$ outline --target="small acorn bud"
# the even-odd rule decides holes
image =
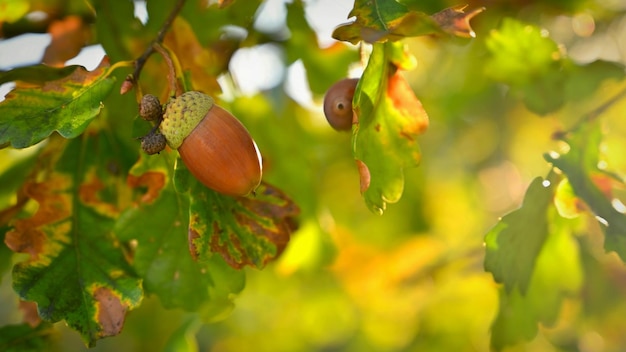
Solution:
[[[161,131],[166,138],[168,145],[172,148],[177,149],[184,163],[192,175],[207,187],[223,194],[235,196],[244,196],[254,192],[260,183],[262,175],[262,166],[261,157],[256,144],[245,127],[229,112],[214,103],[212,98],[200,92],[189,91],[172,100],[167,104],[160,127]]]
[[[158,98],[151,94],[145,94],[142,98],[139,108],[139,113],[142,118],[147,121],[154,121],[160,119],[163,113],[161,104]]]
[[[143,151],[150,155],[158,153],[164,149],[166,145],[166,139],[164,135],[160,131],[155,129],[149,133],[145,136],[141,138],[141,147]]]
[[[325,116],[329,123],[335,130],[342,131],[346,131],[351,130],[353,122],[353,115],[352,102],[355,90],[359,80],[358,78],[347,78],[339,81],[329,88],[324,98],[324,104],[323,108]]]

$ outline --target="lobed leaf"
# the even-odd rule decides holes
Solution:
[[[402,45],[394,43],[375,44],[367,66],[358,84],[353,100],[354,110],[358,118],[358,122],[353,129],[353,153],[358,165],[361,178],[361,191],[370,210],[377,213],[383,213],[387,203],[397,202],[403,193],[404,183],[403,168],[418,165],[421,159],[421,152],[416,138],[424,132],[428,125],[428,117],[421,104],[404,78],[397,69],[398,66],[411,66],[411,56],[406,54]]]
[[[533,180],[526,192],[523,205],[517,210],[504,216],[485,236],[486,252],[484,264],[485,270],[492,273],[496,282],[503,283],[508,292],[515,288],[519,289],[522,294],[526,293],[535,267],[535,263],[548,235],[548,209],[551,205],[554,194],[554,186],[549,181],[547,187],[543,184],[546,180],[538,177]]]
[[[38,143],[55,131],[66,138],[73,138],[81,134],[92,120],[98,115],[102,106],[102,101],[111,91],[114,81],[109,75],[108,63],[105,58],[98,68],[93,71],[87,71],[81,67],[77,68],[67,77],[53,81],[47,81],[42,86],[28,87],[19,86],[9,93],[0,104],[0,146],[6,146],[10,143],[14,148],[24,148]],[[17,76],[23,77],[34,73],[22,70]],[[33,70],[41,70],[40,66]]]
[[[134,6],[132,2],[119,2],[115,3],[105,0],[95,0],[90,3],[90,9],[96,13],[94,31],[98,41],[105,51],[108,58],[114,63],[126,60],[132,60],[140,56],[147,45],[152,38],[146,38],[147,34],[144,27],[141,23],[140,19],[135,16],[134,10]],[[170,6],[161,5],[164,9],[171,10]]]
[[[499,222],[486,236],[485,241],[487,250],[485,258],[485,269],[493,274],[495,281],[505,284],[500,293],[500,310],[492,326],[491,345],[496,350],[500,350],[509,345],[532,339],[537,333],[539,323],[549,326],[555,322],[563,299],[578,292],[582,284],[582,269],[580,261],[578,244],[573,235],[574,223],[560,216],[553,202],[556,185],[537,177],[528,188],[521,208],[503,217]]]
[[[471,37],[475,35],[469,24],[470,19],[485,9],[483,8],[477,9],[469,13],[464,12],[465,6],[449,8],[431,16],[419,11],[413,10],[394,0],[356,0],[348,17],[356,17],[355,21],[337,27],[333,33],[333,37],[338,40],[350,42],[356,44],[362,40],[369,43],[373,43],[389,41],[396,41],[408,37],[446,33],[467,37]]]
[[[176,174],[177,182],[186,182],[189,188],[178,187],[179,191],[188,191],[190,204],[189,213],[189,247],[192,257],[200,261],[210,259],[214,253],[220,254],[228,264],[237,270],[247,265],[261,268],[282,253],[296,227],[295,218],[299,213],[299,209],[291,199],[277,188],[264,182],[258,187],[254,195],[247,197],[233,197],[222,195],[207,188],[195,180],[179,162]]]
[[[36,302],[40,317],[49,322],[65,320],[68,325],[79,332],[88,345],[94,345],[97,339],[118,334],[122,329],[126,312],[138,306],[142,298],[141,280],[127,261],[124,250],[112,231],[114,219],[119,212],[117,205],[117,184],[114,175],[105,167],[115,148],[100,134],[95,136],[88,134],[83,138],[70,141],[53,139],[39,159],[45,166],[40,171],[42,178],[27,180],[23,187],[24,194],[38,203],[38,210],[29,218],[16,220],[13,224],[13,229],[6,234],[5,242],[13,251],[29,254],[29,259],[15,265],[13,269],[13,288],[23,300]]]
[[[536,26],[508,17],[503,19],[499,28],[492,31],[485,41],[486,46],[491,56],[485,66],[486,73],[496,80],[518,86],[525,85],[549,73],[553,68],[558,67],[563,58],[556,43],[543,31]]]
[[[162,157],[142,157],[131,170],[128,181],[131,186],[142,191],[135,204],[120,215],[114,230],[121,240],[137,242],[133,264],[137,271],[144,279],[143,285],[146,292],[157,295],[166,308],[181,308],[188,311],[201,311],[206,320],[217,318],[232,308],[233,295],[238,293],[244,288],[245,272],[231,268],[218,256],[207,257],[205,262],[197,262],[191,257],[187,241],[189,200],[187,195],[175,192],[172,188],[170,173],[173,168],[173,158],[171,153],[164,152]]]
[[[91,35],[89,24],[84,22],[82,18],[76,15],[69,15],[62,19],[52,21],[48,27],[48,33],[51,39],[51,43],[47,46],[41,62],[54,66],[62,66],[67,61],[79,54],[83,46],[88,42]]]
[[[567,101],[573,101],[585,98],[594,90],[601,81],[611,78],[622,79],[625,73],[623,65],[608,62],[598,61],[585,65],[578,65],[564,55],[555,41],[550,38],[547,32],[534,25],[509,18],[505,18],[499,28],[492,31],[486,41],[486,46],[490,55],[485,67],[486,75],[499,82],[505,83],[511,87],[512,94],[522,100],[529,110],[541,115],[547,114],[557,110]]]
[[[598,175],[602,175],[606,178],[610,178],[619,183],[623,182],[597,168],[600,161],[600,146],[602,138],[602,133],[598,121],[583,123],[580,128],[567,136],[565,140],[570,146],[568,153],[556,157],[549,154],[545,155],[546,160],[562,171],[567,177],[570,185],[576,195],[586,203],[592,213],[597,217],[606,236],[604,246],[607,251],[615,251],[622,259],[626,261],[626,215],[616,210],[611,203],[612,197],[601,189],[597,184],[598,180]]]
[[[82,66],[73,65],[62,67],[54,67],[43,64],[37,64],[32,66],[20,67],[7,71],[0,72],[0,84],[15,81],[21,81],[42,84],[48,81],[53,81],[61,79],[73,73],[73,72]]]

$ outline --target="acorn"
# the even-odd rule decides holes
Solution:
[[[161,104],[158,98],[151,94],[145,94],[142,98],[139,107],[139,114],[144,120],[149,121],[154,121],[160,119],[163,113]]]
[[[351,130],[353,122],[353,115],[352,102],[355,90],[359,80],[358,78],[346,78],[337,82],[327,90],[324,100],[323,108],[325,116],[330,125],[336,130],[341,131],[346,131]]]
[[[254,192],[260,183],[262,175],[262,165],[261,156],[256,144],[243,124],[229,112],[214,103],[212,98],[200,92],[194,91],[189,91],[169,101],[165,109],[160,129],[170,147],[178,150],[181,158],[192,175],[207,187],[223,194],[235,196],[244,196]]]
[[[141,147],[143,151],[150,155],[158,153],[164,149],[166,145],[166,140],[164,135],[158,130],[154,129],[144,136],[140,138],[141,140]]]

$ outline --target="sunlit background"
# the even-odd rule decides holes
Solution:
[[[620,0],[588,1],[591,9],[565,15],[540,11],[515,2],[514,11],[506,12],[507,5],[497,1],[475,20],[477,39],[440,41],[427,36],[405,40],[418,61],[417,69],[405,73],[432,120],[428,131],[420,141],[424,160],[419,168],[405,170],[406,182],[403,198],[378,217],[367,210],[359,193],[358,176],[350,150],[350,134],[333,132],[326,124],[320,108],[322,98],[310,92],[302,61],[286,66],[281,48],[273,43],[238,49],[230,63],[230,77],[220,77],[224,99],[238,116],[243,116],[271,163],[267,176],[303,203],[304,218],[284,255],[263,271],[248,269],[247,284],[230,316],[222,321],[195,327],[193,314],[163,310],[155,297],[147,297],[141,307],[129,314],[122,335],[100,341],[94,351],[120,350],[129,351],[159,350],[178,333],[194,332],[201,351],[489,351],[489,329],[498,311],[498,291],[491,275],[483,270],[483,236],[504,214],[518,207],[531,180],[550,172],[542,154],[552,151],[563,152],[565,146],[551,137],[585,112],[597,107],[622,86],[621,82],[603,82],[592,97],[569,104],[549,116],[537,116],[507,95],[507,88],[486,79],[484,40],[499,23],[499,13],[534,19],[561,47],[563,53],[582,65],[601,59],[626,64],[626,2]],[[524,346],[513,347],[511,351],[618,351],[626,345],[626,303],[622,286],[620,291],[606,293],[609,305],[582,322],[576,318],[582,311],[580,299],[566,300],[556,326],[540,328],[541,333]],[[348,20],[351,0],[306,0],[308,23],[316,30],[321,47],[333,44],[332,29]],[[17,37],[0,41],[0,70],[39,62],[51,38],[44,34]],[[609,131],[603,149],[612,169],[623,175],[626,170],[626,142],[625,102],[619,102],[603,116]],[[254,26],[271,33],[286,27],[284,0],[267,0],[257,14]],[[100,46],[89,46],[67,63],[94,69],[104,54]],[[85,350],[79,335],[59,323],[61,351]],[[626,270],[614,256],[598,258],[623,284]],[[0,302],[17,302],[8,272],[1,280]],[[21,322],[19,310],[8,304],[0,308],[0,323]],[[145,22],[147,15],[143,1],[135,3],[135,16]],[[428,2],[428,6],[440,8],[457,4],[449,1]],[[557,349],[555,341],[573,341],[570,349]],[[7,84],[0,86],[0,98],[14,86]],[[356,76],[362,68],[357,65],[347,75]],[[279,114],[276,101],[289,106]],[[274,97],[283,94],[298,104]],[[470,6],[484,6],[482,1],[470,1]],[[271,115],[276,126],[264,124]]]
[[[240,92],[247,95],[252,95],[262,90],[271,89],[285,80],[286,92],[304,106],[315,107],[307,84],[302,62],[297,62],[285,68],[280,50],[271,44],[240,49],[231,60],[230,69]],[[35,64],[40,62],[51,39],[49,34],[28,34],[0,41],[0,70],[6,70],[20,66]],[[351,0],[316,0],[307,3],[307,19],[312,27],[317,32],[320,45],[327,46],[335,41],[331,36],[333,29],[339,24],[347,22],[347,17],[352,5]],[[267,0],[263,5],[255,18],[255,27],[261,31],[273,32],[285,27],[286,10],[284,4],[291,1],[279,0]],[[106,54],[100,45],[86,46],[75,58],[66,62],[66,65],[81,65],[92,71]],[[145,24],[148,15],[144,1],[134,1],[135,16]],[[0,100],[15,86],[11,83],[0,85]],[[43,13],[32,13],[27,16],[47,16]]]

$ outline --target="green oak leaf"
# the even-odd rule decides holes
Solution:
[[[562,56],[556,43],[547,36],[546,32],[536,26],[508,17],[503,19],[499,28],[492,30],[490,34],[485,40],[486,47],[491,55],[485,65],[486,74],[495,80],[516,86],[527,85],[560,67]]]
[[[213,257],[213,253],[218,253],[234,268],[239,269],[246,265],[261,268],[282,253],[296,227],[295,218],[299,213],[299,209],[292,200],[277,188],[264,182],[257,188],[254,195],[246,197],[233,197],[220,194],[207,188],[194,179],[179,159],[174,177],[179,191],[188,192],[190,204],[189,213],[189,247],[192,255],[200,261],[204,261]]]
[[[119,334],[123,326],[126,312],[138,306],[143,296],[141,281],[127,260],[126,254],[118,239],[112,234],[112,228],[119,211],[117,206],[120,175],[107,168],[117,150],[114,143],[101,134],[89,133],[80,138],[69,141],[56,137],[51,139],[39,159],[41,177],[26,180],[22,190],[28,197],[38,203],[38,210],[29,218],[14,220],[13,229],[5,234],[5,243],[14,251],[29,254],[29,259],[16,264],[13,269],[13,288],[23,300],[36,302],[39,314],[45,321],[54,322],[64,320],[71,327],[79,332],[88,345],[93,346],[99,338]]]
[[[387,204],[397,202],[403,193],[404,185],[404,168],[418,165],[421,159],[421,153],[417,140],[418,135],[424,132],[428,124],[428,117],[421,104],[397,69],[398,66],[411,66],[412,56],[405,54],[403,44],[389,42],[387,43],[375,44],[366,68],[357,86],[353,100],[353,106],[359,122],[353,127],[353,154],[357,162],[361,178],[361,190],[368,208],[376,213],[382,214]]]
[[[561,53],[557,44],[549,37],[546,32],[535,26],[512,18],[505,18],[499,28],[491,31],[485,42],[490,55],[484,67],[486,75],[496,81],[510,85],[512,89],[512,94],[519,96],[530,110],[541,115],[554,111],[563,105],[565,99],[563,87],[567,79],[567,74],[562,68],[566,61]]]
[[[35,327],[32,327],[24,323],[25,324],[13,325],[7,325],[0,327],[0,350],[6,352],[37,352],[46,350],[50,350],[51,344],[54,339],[53,335],[55,331],[52,324],[42,323]]]
[[[510,86],[512,95],[522,100],[528,109],[540,115],[544,115],[556,111],[567,101],[575,101],[588,97],[601,81],[611,78],[619,79],[623,78],[625,74],[623,65],[614,63],[599,61],[580,66],[562,54],[557,43],[550,38],[545,31],[534,25],[526,23],[510,18],[505,18],[499,28],[491,31],[490,35],[486,39],[486,46],[490,54],[485,66],[485,74],[494,80]]]
[[[91,5],[97,14],[94,28],[99,42],[102,46],[108,57],[111,62],[115,62],[134,59],[140,55],[149,41],[147,39],[143,41],[139,39],[145,35],[145,28],[134,14],[134,7],[133,3],[125,2],[116,3],[114,7],[111,2],[103,0],[94,0]],[[172,6],[163,5],[162,7],[170,11]]]
[[[524,201],[524,209],[536,206],[542,209],[541,220],[546,219],[548,225],[539,250],[533,258],[522,258],[518,255],[514,257],[526,262],[530,259],[534,263],[526,291],[519,285],[507,290],[506,282],[504,288],[500,290],[500,305],[499,312],[492,325],[491,347],[498,352],[508,346],[532,339],[536,334],[540,323],[547,327],[553,325],[558,317],[563,300],[578,293],[583,283],[583,272],[579,245],[573,234],[575,226],[573,221],[560,217],[554,205],[549,202],[547,206],[543,202],[548,194],[553,194],[553,190],[540,190],[541,184],[540,179],[535,180]],[[538,221],[538,219],[527,218],[528,222],[524,224],[518,221],[511,222],[509,226],[514,228],[506,234],[520,236],[516,244],[522,248],[528,246],[523,239],[532,236],[533,227],[528,228],[532,221]],[[498,251],[503,251],[502,255],[514,255],[514,250],[510,241],[506,248],[497,248]],[[501,263],[502,266],[509,265],[502,270],[510,270],[515,263]],[[487,242],[488,251],[494,250],[493,243]],[[504,274],[515,276],[515,271]],[[511,221],[510,217],[501,221]]]
[[[43,64],[37,64],[30,66],[20,67],[7,71],[0,71],[0,84],[15,81],[22,81],[36,83],[43,83],[47,81],[52,81],[61,79],[73,73],[77,69],[83,66],[73,65],[62,67],[54,67]]]
[[[618,211],[613,207],[610,197],[604,194],[594,181],[594,177],[599,176],[610,178],[617,182],[622,183],[622,181],[599,169],[598,164],[600,160],[600,146],[602,139],[602,132],[598,120],[582,123],[579,128],[565,137],[565,141],[569,144],[570,148],[566,154],[558,156],[547,154],[543,157],[566,175],[575,194],[587,204],[593,214],[598,217],[606,237],[604,245],[607,251],[615,251],[622,259],[626,261],[626,215]]]
[[[356,0],[348,17],[356,17],[356,21],[338,26],[333,33],[333,37],[338,40],[350,42],[356,44],[362,40],[369,43],[375,43],[389,41],[395,41],[410,37],[434,34],[448,33],[465,37],[471,37],[475,35],[469,24],[470,19],[485,9],[483,7],[468,13],[463,12],[466,6],[449,8],[431,16],[423,12],[414,10],[414,6],[409,7],[394,0]]]
[[[554,195],[554,186],[548,181],[538,177],[534,179],[528,188],[525,196],[523,205],[517,210],[505,215],[485,236],[486,249],[485,264],[485,269],[492,273],[496,282],[503,283],[508,292],[517,287],[523,294],[527,291],[538,256],[548,235],[548,218],[547,209],[551,206]]]
[[[102,101],[109,93],[113,87],[114,79],[109,76],[110,70],[106,59],[93,71],[87,71],[81,67],[75,69],[72,74],[64,78],[52,81],[48,81],[39,86],[18,86],[6,96],[4,101],[0,102],[0,146],[6,146],[10,144],[16,148],[24,148],[35,144],[46,138],[55,131],[66,138],[73,138],[81,134],[92,120],[98,115],[102,106]]]
[[[189,196],[173,190],[171,174],[174,166],[174,153],[163,151],[161,156],[142,157],[131,170],[128,180],[131,186],[141,191],[135,205],[121,214],[113,231],[124,241],[137,241],[133,264],[137,271],[144,279],[143,284],[146,292],[158,296],[165,308],[181,308],[188,311],[200,311],[205,320],[219,319],[233,308],[233,296],[241,291],[245,284],[245,273],[230,267],[221,257],[214,255],[201,262],[194,260],[189,251],[188,240],[189,216]]]

